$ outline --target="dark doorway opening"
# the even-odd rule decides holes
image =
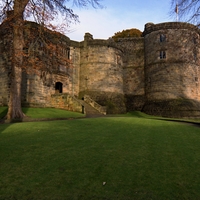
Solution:
[[[55,85],[55,92],[58,93],[62,93],[63,88],[63,84],[60,82],[56,82]]]

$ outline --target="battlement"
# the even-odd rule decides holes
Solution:
[[[165,23],[158,23],[160,24],[149,23],[145,24],[145,28],[143,33],[143,37],[144,36],[152,32],[160,30],[171,29],[187,29],[189,30],[198,32],[200,35],[200,31],[198,27],[194,25],[188,23],[182,22],[167,22]]]
[[[90,46],[94,46],[92,47],[97,46],[112,47],[118,49],[118,47],[115,41],[111,38],[107,39],[108,40],[102,39],[93,39],[93,35],[89,33],[85,33],[84,40],[85,41],[80,42],[80,47],[84,48],[85,47]]]

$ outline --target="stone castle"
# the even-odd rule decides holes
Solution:
[[[70,110],[81,111],[83,106],[78,99],[89,99],[88,104],[103,106],[107,113],[123,113],[130,111],[138,110],[150,114],[171,117],[200,117],[200,32],[198,28],[192,24],[177,22],[169,22],[160,24],[146,23],[142,37],[131,37],[119,39],[115,41],[111,38],[106,40],[94,39],[90,33],[86,33],[84,37],[84,41],[79,42],[70,40],[69,38],[61,34],[57,34],[48,30],[47,36],[54,46],[58,46],[61,51],[63,56],[71,60],[71,66],[57,63],[53,66],[52,61],[47,68],[52,68],[51,72],[39,70],[41,72],[34,74],[23,73],[22,96],[22,105],[29,106],[57,107]],[[6,23],[0,24],[0,105],[7,105],[8,101],[10,80],[9,73],[11,66],[12,32]],[[44,57],[48,55],[42,49],[42,43],[38,38],[39,25],[32,22],[27,22],[24,26],[24,32],[26,37],[26,41],[28,45],[36,44],[34,48]],[[35,32],[36,37],[30,37],[31,32]],[[54,56],[48,56],[47,60],[51,61]],[[35,31],[30,31],[31,26]]]

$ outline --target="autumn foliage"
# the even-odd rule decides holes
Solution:
[[[111,37],[116,41],[120,38],[135,37],[141,37],[142,33],[139,29],[133,28],[131,29],[123,30],[123,31],[115,33],[114,36]]]

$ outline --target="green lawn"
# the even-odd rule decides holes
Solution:
[[[74,118],[78,117],[82,117],[85,116],[81,113],[74,112],[70,111],[62,110],[63,109],[47,108],[24,108],[22,109],[23,111],[26,115],[27,116],[33,118],[68,118],[73,117],[71,118],[75,117]]]
[[[200,199],[200,128],[190,125],[167,121],[151,119],[146,119],[141,116],[132,115],[125,115],[125,117],[114,117],[43,122],[34,122],[7,124],[0,125],[0,199],[19,200],[90,200],[141,200],[139,199],[169,200]]]
[[[72,118],[83,117],[84,115],[85,114],[70,111],[62,110],[63,109],[47,108],[22,108],[22,109],[26,116],[33,119],[38,118]],[[0,107],[0,118],[2,118],[6,115],[7,111],[7,107]]]

